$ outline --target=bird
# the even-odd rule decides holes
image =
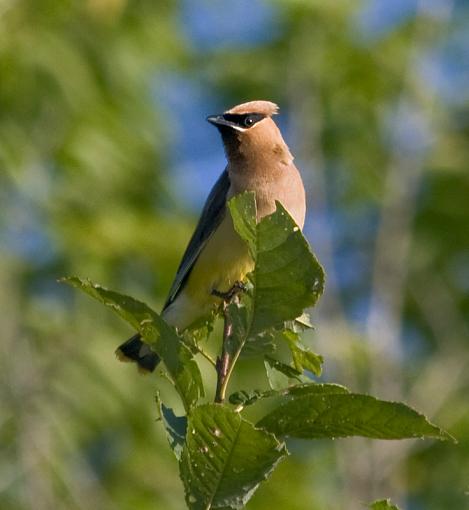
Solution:
[[[303,228],[306,210],[305,190],[301,176],[293,161],[293,157],[273,117],[280,110],[275,103],[263,100],[254,100],[237,105],[220,114],[207,116],[206,120],[217,128],[222,138],[227,164],[209,194],[194,232],[184,253],[161,313],[165,321],[181,332],[207,317],[220,304],[220,295],[227,292],[236,284],[244,279],[254,266],[246,244],[235,231],[231,217],[227,209],[227,201],[234,196],[245,191],[255,192],[258,220],[276,211],[276,201],[280,202],[293,218],[300,229]],[[137,333],[117,348],[116,353],[120,360],[136,362],[141,372],[153,372],[159,362],[159,358]]]

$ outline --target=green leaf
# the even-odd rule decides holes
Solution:
[[[257,208],[254,192],[245,192],[234,197],[228,201],[228,205],[235,229],[240,236],[248,245],[251,256],[255,262],[256,261],[257,251],[257,239],[258,235],[257,230]]]
[[[230,356],[234,356],[241,351],[248,336],[247,330],[249,321],[249,313],[245,305],[236,302],[232,302],[227,306],[226,314],[227,320],[232,324],[232,332],[227,339],[226,345],[226,349]]]
[[[251,405],[262,399],[276,397],[281,397],[285,401],[286,399],[308,394],[341,393],[349,393],[348,389],[343,386],[336,384],[305,383],[284,388],[280,390],[276,390],[260,391],[262,390],[239,391],[232,394],[229,398],[230,403],[243,407]]]
[[[399,508],[391,503],[390,499],[384,499],[382,500],[378,500],[370,504],[369,508],[372,510],[399,510]]]
[[[273,326],[281,326],[285,321],[293,320],[302,315],[304,309],[314,305],[324,290],[324,271],[311,251],[300,229],[282,205],[278,201],[275,213],[263,218],[256,226],[256,206],[254,193],[248,192],[233,197],[228,203],[234,226],[239,235],[246,241],[255,264],[255,268],[248,276],[253,288],[242,296],[242,300],[248,308],[249,318],[247,333],[251,338]]]
[[[302,372],[291,366],[281,362],[269,356],[265,356],[265,362],[272,368],[284,374],[287,378],[294,379],[298,379]]]
[[[300,381],[301,372],[299,372],[294,368],[268,356],[265,356],[264,363],[269,384],[270,387],[274,390],[282,390],[290,384],[291,379],[298,381]]]
[[[161,401],[158,394],[156,398],[160,417],[164,425],[170,447],[178,460],[180,460],[185,440],[187,428],[187,416],[176,416],[171,408],[166,407]]]
[[[245,407],[251,405],[257,401],[257,400],[276,395],[279,393],[274,390],[265,391],[259,390],[248,390],[250,391],[242,390],[234,393],[229,396],[229,402],[234,405]]]
[[[292,386],[279,393],[285,401],[289,399],[307,395],[328,394],[350,394],[349,390],[345,387],[341,385],[332,383],[307,383],[303,384]]]
[[[244,345],[241,355],[244,359],[245,358],[256,356],[271,355],[275,353],[277,348],[276,344],[274,343],[276,334],[271,330],[269,330],[264,332],[253,337],[248,337]]]
[[[291,352],[294,366],[297,371],[301,373],[305,370],[312,372],[315,376],[320,376],[322,372],[323,357],[310,350],[302,343],[298,334],[291,330],[285,330],[280,333],[282,337],[287,343]]]
[[[216,318],[215,310],[212,310],[208,317],[204,317],[194,323],[182,332],[186,342],[191,349],[194,353],[198,352],[198,345],[199,343],[207,340],[213,331],[214,327],[214,323]]]
[[[403,403],[382,401],[368,395],[352,394],[314,394],[298,395],[293,398],[287,397],[283,403],[259,421],[257,425],[279,436],[288,436],[308,439],[330,437],[360,436],[381,439],[395,439],[432,437],[443,440],[452,439],[450,435],[428,421],[425,417]]]
[[[256,429],[251,423],[243,419],[239,414],[227,407],[219,404],[208,404],[191,409],[189,416],[186,443],[180,462],[180,474],[185,488],[187,505],[194,510],[205,510],[213,508],[242,508],[252,495],[261,481],[266,479],[279,461],[287,452],[284,444],[279,442],[273,435],[265,431]]]
[[[155,312],[145,304],[130,297],[105,288],[88,280],[83,280],[77,277],[70,277],[61,279],[61,281],[81,290],[110,308],[127,322],[142,335],[143,340],[148,343],[151,347],[162,359],[187,410],[204,394],[202,379],[197,365],[192,358],[192,354],[174,328],[166,323],[159,314]]]
[[[290,378],[283,373],[272,366],[273,365],[266,360],[268,359],[264,359],[264,364],[269,385],[272,390],[280,391],[286,387],[290,384]]]

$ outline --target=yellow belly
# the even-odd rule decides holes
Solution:
[[[211,294],[214,289],[223,292],[228,291],[236,281],[243,280],[247,273],[253,269],[254,265],[246,244],[242,240],[235,231],[230,217],[228,213],[222,222],[209,240],[196,262],[185,286],[175,300],[165,311],[164,316],[167,321],[180,329],[184,329],[209,314],[212,308],[220,303],[220,299]]]

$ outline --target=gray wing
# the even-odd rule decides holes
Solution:
[[[202,213],[196,228],[189,242],[179,266],[163,310],[167,308],[176,298],[179,293],[184,287],[197,259],[206,243],[221,222],[226,213],[226,199],[230,184],[229,176],[227,170],[225,169],[213,187],[204,206]]]

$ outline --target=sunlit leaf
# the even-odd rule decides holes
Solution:
[[[254,404],[259,400],[275,397],[279,397],[285,401],[291,398],[311,394],[338,393],[349,393],[348,389],[343,386],[336,384],[316,384],[306,383],[283,388],[280,390],[272,390],[262,391],[258,390],[244,391],[239,391],[232,394],[229,398],[230,403],[244,407]]]
[[[283,331],[279,334],[287,343],[291,352],[294,366],[297,371],[301,373],[305,370],[311,372],[315,375],[320,376],[322,372],[322,368],[323,358],[306,347],[301,341],[298,333],[288,329]]]
[[[451,439],[450,435],[428,421],[426,417],[402,403],[383,401],[367,395],[351,394],[314,394],[299,395],[293,398],[288,398],[275,409],[259,421],[257,425],[279,436],[288,436],[308,439],[330,437],[360,436],[381,439],[395,439],[431,437],[444,440]]]
[[[192,358],[192,354],[174,328],[169,325],[155,312],[145,304],[130,297],[105,288],[88,280],[83,280],[77,277],[71,277],[60,280],[83,291],[108,307],[129,323],[140,333],[142,337],[161,358],[164,362],[169,373],[187,409],[194,404],[203,393],[203,386],[200,372],[196,363]]]
[[[249,312],[248,335],[254,336],[273,326],[278,326],[289,320],[293,320],[302,315],[304,309],[314,305],[324,290],[324,271],[310,249],[308,244],[301,231],[287,211],[278,201],[276,211],[255,224],[255,197],[253,193],[248,192],[233,197],[228,204],[236,231],[248,244],[252,257],[255,262],[255,269],[248,277],[254,288],[243,297]]]
[[[211,508],[242,508],[252,495],[260,482],[268,476],[282,457],[287,454],[284,444],[279,442],[273,435],[265,431],[256,429],[252,424],[245,420],[236,412],[225,406],[217,404],[208,404],[191,409],[189,416],[186,444],[181,457],[180,470],[186,493],[186,502],[192,510],[205,510]]]
[[[385,499],[381,500],[378,500],[370,504],[369,508],[372,510],[399,510],[399,509],[396,505],[392,504],[390,499]]]

